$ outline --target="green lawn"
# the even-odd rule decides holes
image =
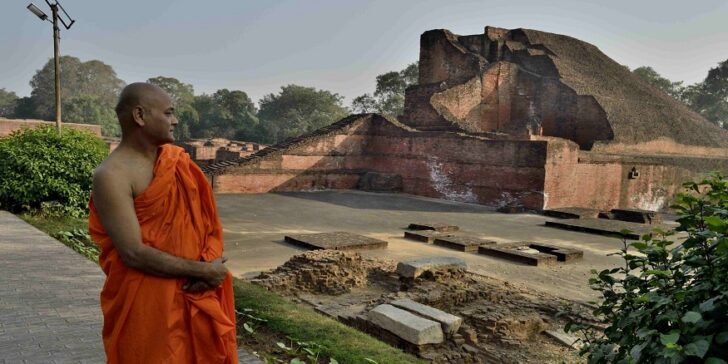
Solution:
[[[293,303],[281,296],[244,280],[235,280],[235,303],[238,311],[248,310],[256,317],[268,321],[261,324],[287,337],[294,338],[299,341],[312,342],[321,346],[321,354],[326,357],[334,358],[340,363],[419,363],[425,362],[388,345],[366,334],[342,324],[335,320],[316,312],[310,307]],[[251,324],[256,325],[257,320],[250,320]]]

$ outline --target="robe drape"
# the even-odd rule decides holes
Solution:
[[[187,278],[164,278],[151,275],[125,266],[100,221],[92,197],[90,201],[89,231],[92,238],[102,248],[99,262],[107,278],[101,293],[101,306],[104,318],[103,339],[108,363],[237,363],[236,337],[232,282],[230,272],[220,287],[200,293],[185,292],[182,288]],[[203,173],[182,148],[168,144],[160,147],[152,181],[145,190],[134,198],[134,206],[141,229],[142,243],[184,259],[211,261],[223,255],[222,231],[212,190]]]

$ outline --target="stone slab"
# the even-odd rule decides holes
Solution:
[[[562,208],[548,209],[543,211],[543,214],[546,216],[563,219],[570,219],[593,218],[597,218],[599,214],[600,210],[586,208],[574,207],[564,207]]]
[[[434,240],[439,237],[445,236],[449,236],[448,234],[435,231],[431,230],[417,230],[413,231],[404,231],[404,238],[417,241],[422,242],[429,244],[433,244]]]
[[[558,261],[563,262],[572,262],[583,258],[583,251],[581,250],[571,248],[567,248],[555,245],[542,243],[530,242],[523,242],[531,248],[540,251],[538,252],[554,255],[556,256]]]
[[[474,236],[460,235],[445,235],[443,236],[435,237],[433,244],[464,252],[477,252],[479,246],[486,245],[496,245],[495,241],[483,239]]]
[[[579,349],[581,345],[578,338],[567,333],[562,330],[545,330],[544,334],[554,339],[561,344],[567,347]]]
[[[629,222],[644,224],[657,224],[662,222],[660,215],[657,212],[653,211],[637,209],[612,209],[611,212],[614,218],[614,219]]]
[[[446,224],[440,223],[411,223],[408,227],[409,230],[431,230],[439,232],[451,232],[458,231],[459,227],[455,225]]]
[[[391,305],[411,312],[422,317],[439,322],[442,326],[442,328],[446,335],[452,335],[456,333],[460,327],[463,321],[460,317],[451,314],[430,306],[419,303],[409,299],[399,299],[401,300],[396,300],[389,303]]]
[[[359,249],[382,249],[387,247],[388,243],[384,241],[356,234],[345,232],[332,232],[330,233],[302,234],[285,236],[285,241],[292,244],[315,250],[320,249],[344,250]]]
[[[406,311],[388,304],[382,304],[369,311],[367,318],[373,323],[382,328],[415,345],[436,344],[442,343],[444,339],[443,332],[440,323],[418,316]]]
[[[544,266],[556,264],[558,256],[539,252],[535,254],[518,251],[517,246],[526,246],[521,244],[522,245],[500,246],[480,246],[478,249],[478,253],[484,255],[500,258],[533,266]]]
[[[659,227],[664,230],[669,230],[667,226],[653,225],[647,225],[616,220],[598,219],[593,219],[573,219],[554,221],[546,221],[544,226],[559,228],[569,230],[605,235],[621,236],[621,230],[628,230],[631,232],[625,235],[628,239],[639,240],[640,236],[652,232],[652,229]]]
[[[428,271],[437,271],[453,269],[467,269],[467,265],[464,260],[453,257],[430,257],[403,261],[398,263],[396,271],[399,275],[405,278],[417,278],[425,272]]]

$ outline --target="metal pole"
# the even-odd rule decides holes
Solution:
[[[51,6],[53,19],[54,41],[55,88],[56,123],[57,130],[60,135],[61,131],[61,121],[62,117],[61,102],[60,70],[60,59],[59,51],[60,31],[58,25],[58,8],[57,3]]]

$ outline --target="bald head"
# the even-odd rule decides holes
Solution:
[[[122,91],[120,95],[119,101],[115,109],[120,121],[129,118],[133,109],[138,106],[147,107],[160,99],[169,98],[166,92],[158,86],[148,83],[140,82],[127,85]]]

